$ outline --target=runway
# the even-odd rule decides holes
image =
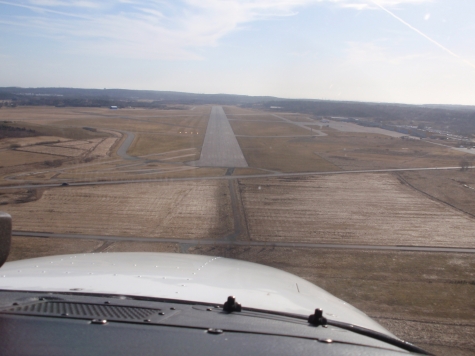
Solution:
[[[210,116],[205,136],[200,158],[198,161],[187,163],[191,165],[201,167],[249,167],[243,154],[235,135],[222,107],[218,106],[213,106]]]

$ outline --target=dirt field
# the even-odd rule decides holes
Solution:
[[[7,211],[13,216],[14,230],[29,231],[44,231],[62,233],[147,237],[173,237],[186,239],[197,238],[220,238],[232,230],[232,217],[229,194],[226,182],[184,182],[182,183],[152,183],[104,186],[55,188],[45,191],[41,199],[37,201],[23,204],[9,205]]]
[[[240,189],[251,240],[270,241],[299,241],[325,243],[440,246],[475,247],[473,232],[475,228],[475,220],[443,204],[431,200],[404,185],[394,176],[387,174],[347,174],[316,177],[252,179],[240,180]]]

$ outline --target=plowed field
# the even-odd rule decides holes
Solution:
[[[14,220],[14,230],[101,235],[112,235],[142,237],[182,238],[186,239],[197,238],[216,238],[224,236],[232,230],[233,224],[229,193],[226,182],[185,182],[183,183],[137,184],[106,186],[56,188],[46,191],[40,200],[29,203],[9,205],[8,210]]]
[[[111,148],[115,143],[118,139],[114,137],[110,137],[105,139],[100,143],[96,146],[92,152],[92,155],[103,157],[107,156]]]
[[[403,184],[394,176],[387,174],[373,174],[359,175],[347,174],[316,177],[260,179],[244,180],[240,182],[240,187],[251,239],[267,241],[300,241],[322,243],[393,245],[446,246],[475,247],[474,233],[475,229],[475,220],[464,214],[444,204],[432,200]]]

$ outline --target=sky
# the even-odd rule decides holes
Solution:
[[[299,98],[425,104],[456,104],[475,105],[475,1],[469,0],[166,0],[0,0],[0,86],[39,87],[112,88],[276,96],[286,98]]]

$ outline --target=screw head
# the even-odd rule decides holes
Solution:
[[[105,319],[93,319],[92,321],[91,319],[91,324],[98,324],[102,325],[107,324],[107,320]]]
[[[212,334],[222,334],[223,332],[224,331],[220,329],[210,328],[207,331],[207,333]]]

